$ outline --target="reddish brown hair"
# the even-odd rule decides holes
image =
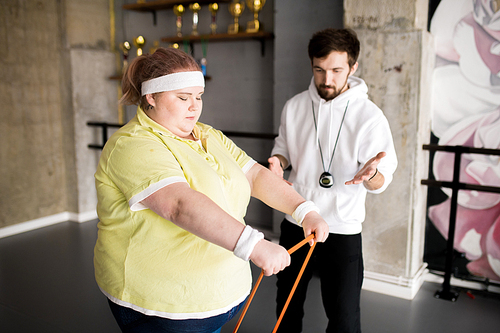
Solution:
[[[134,59],[127,68],[122,80],[122,89],[123,95],[120,101],[121,104],[130,105],[139,105],[144,111],[149,104],[146,99],[146,96],[142,96],[141,91],[142,83],[148,80],[174,73],[185,71],[201,71],[201,70],[195,59],[181,50],[173,48],[164,48],[160,47],[152,54],[144,54]]]

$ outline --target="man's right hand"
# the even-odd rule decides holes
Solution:
[[[268,159],[269,165],[269,170],[281,178],[283,178],[283,174],[284,174],[283,170],[281,166],[279,158],[275,156],[273,156]]]
[[[292,185],[293,184],[283,178],[284,172],[281,166],[281,164],[279,159],[277,156],[273,156],[268,159],[269,166],[269,170],[276,175],[284,180],[288,185]]]

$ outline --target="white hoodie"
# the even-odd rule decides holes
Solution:
[[[362,231],[361,223],[365,220],[365,204],[366,192],[379,193],[385,190],[392,180],[392,176],[397,166],[397,159],[389,124],[383,113],[367,96],[368,87],[362,79],[351,76],[348,80],[349,89],[330,101],[326,101],[319,96],[313,78],[308,89],[287,101],[282,112],[279,133],[272,151],[272,155],[278,154],[284,156],[292,167],[289,179],[295,189],[307,200],[313,201],[320,209],[320,214],[328,223],[331,233],[344,234],[356,234]],[[381,150],[387,153],[378,166],[378,170],[385,176],[385,182],[379,190],[367,191],[363,184],[355,185],[345,185],[346,181],[351,180],[370,158],[375,157]],[[319,185],[320,176],[330,164],[339,129],[340,134],[329,172],[333,175],[334,183],[331,188],[324,188]],[[291,223],[297,223],[290,215],[285,216]],[[316,131],[313,115],[313,106],[317,127]],[[319,144],[323,155],[324,167],[321,158]],[[341,128],[342,120],[346,106],[345,118]]]

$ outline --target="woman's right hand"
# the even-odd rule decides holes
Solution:
[[[285,248],[279,245],[263,239],[255,245],[255,246],[250,256],[250,260],[257,266],[263,270],[265,276],[270,276],[276,274],[284,269],[290,265],[291,260],[290,256]]]
[[[310,234],[315,234],[315,238],[308,243],[312,246],[316,242],[325,242],[329,235],[329,226],[319,214],[314,211],[310,211],[312,212],[307,213],[302,224],[304,234],[306,239]]]

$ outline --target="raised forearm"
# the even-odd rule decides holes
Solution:
[[[180,227],[210,242],[220,246],[232,252],[245,226],[227,213],[206,196],[199,192],[192,190],[186,183],[176,183],[165,187],[154,193],[143,201],[144,205],[159,215]]]
[[[252,168],[247,174],[252,188],[252,196],[260,200],[269,206],[284,213],[297,217],[301,220],[304,231],[304,236],[306,237],[313,233],[316,235],[314,241],[321,242],[325,241],[329,233],[329,228],[327,224],[319,214],[313,209],[306,209],[299,212],[296,211],[300,205],[307,201],[289,185],[269,170],[260,165],[256,164]],[[314,207],[316,206],[308,201],[305,205],[310,204]]]
[[[255,164],[247,174],[252,190],[252,196],[260,200],[269,206],[277,210],[285,213],[291,215],[297,206],[304,202],[306,200],[301,196],[289,185],[269,170],[259,164]]]
[[[290,264],[290,257],[284,248],[267,240],[262,240],[263,235],[254,239],[252,235],[248,237],[242,236],[245,226],[222,209],[209,198],[203,194],[193,190],[186,183],[177,183],[166,186],[142,201],[144,205],[156,213],[180,227],[205,240],[220,246],[230,251],[234,251],[235,255],[245,260],[251,259],[257,266],[263,269],[265,275],[275,274]],[[247,245],[241,246],[241,236],[246,239]],[[238,251],[234,249],[238,243]]]

